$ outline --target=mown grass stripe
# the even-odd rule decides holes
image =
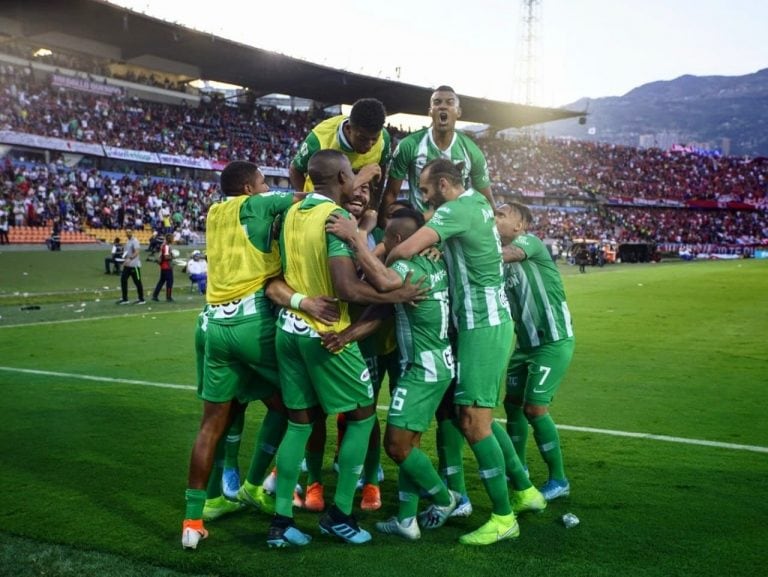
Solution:
[[[558,428],[564,430],[599,434],[603,435],[633,438],[702,446],[734,450],[748,451],[768,454],[768,447],[705,440],[663,435],[586,427],[558,424]],[[86,380],[90,381],[140,385],[161,388],[188,390],[197,390],[194,386],[129,379],[125,379],[78,374],[0,366],[0,370],[10,372]],[[389,407],[380,405],[376,408],[384,413]],[[502,423],[506,423],[506,419],[499,418],[495,419]]]

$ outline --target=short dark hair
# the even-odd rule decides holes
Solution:
[[[245,185],[251,182],[255,174],[259,170],[258,166],[253,163],[246,161],[231,161],[224,169],[221,174],[220,179],[222,193],[232,196],[244,194]]]
[[[349,118],[350,123],[355,127],[374,132],[382,130],[386,121],[386,111],[382,102],[374,98],[364,98],[356,101],[352,107]]]
[[[409,237],[424,225],[425,221],[422,212],[412,209],[403,208],[392,214],[387,230],[399,235],[404,239]]]
[[[307,168],[307,173],[314,184],[317,185],[326,184],[336,177],[346,156],[340,151],[332,149],[323,149],[318,151],[310,157]]]
[[[398,219],[404,219],[408,218],[413,220],[419,228],[425,224],[425,220],[423,214],[419,211],[412,208],[401,208],[396,211],[389,217],[393,220]]]
[[[433,95],[436,92],[449,92],[453,94],[456,98],[456,105],[458,106],[460,103],[460,99],[458,95],[454,89],[451,86],[447,85],[440,85],[433,91]]]
[[[453,185],[463,186],[464,182],[462,173],[463,163],[454,164],[450,159],[438,158],[427,163],[423,168],[422,173],[428,169],[429,173],[428,182],[432,184],[437,184],[439,178],[445,178]]]
[[[515,201],[511,201],[506,203],[510,208],[518,213],[525,224],[528,225],[532,223],[533,219],[532,213],[528,206],[522,203]]]
[[[404,199],[397,199],[392,202],[389,206],[398,206],[402,208],[397,209],[398,211],[402,209],[412,209],[414,208],[411,202],[406,199],[402,198]]]

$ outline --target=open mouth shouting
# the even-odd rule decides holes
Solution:
[[[345,207],[349,213],[356,217],[360,217],[365,211],[366,205],[361,199],[353,199],[347,203]]]

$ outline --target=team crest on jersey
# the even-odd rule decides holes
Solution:
[[[443,360],[445,365],[450,371],[453,376],[454,373],[454,365],[455,363],[453,354],[452,349],[449,347],[443,351]]]
[[[360,375],[360,378],[359,376],[361,382],[365,382],[370,381],[370,372],[368,368],[366,367]]]
[[[501,287],[498,292],[499,296],[499,300],[503,308],[509,310],[510,307],[509,304],[506,292],[503,287]]]

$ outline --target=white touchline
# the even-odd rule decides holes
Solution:
[[[676,443],[755,452],[768,454],[768,447],[730,443],[661,435],[567,425],[557,425],[557,429],[579,432],[586,432],[607,435],[669,442]],[[19,368],[15,367],[0,366],[0,371],[85,380],[89,381],[128,384],[161,388],[188,390],[197,390],[196,386],[173,384],[139,380],[105,377],[89,375]],[[377,410],[384,412],[388,411],[388,406],[378,405]],[[506,423],[506,419],[496,418],[497,422]]]
[[[0,370],[10,372],[67,378],[86,380],[91,381],[115,383],[130,384],[163,388],[190,390],[197,390],[195,386],[153,382],[147,381],[115,378],[59,372],[38,370],[9,367],[0,366]]]
[[[63,319],[48,321],[43,321],[31,323],[26,323],[10,324],[6,325],[0,324],[0,329],[9,329],[31,327],[42,325],[50,325],[65,324],[92,321],[110,320],[135,316],[148,316],[183,313],[202,310],[200,307],[183,309],[178,309],[167,311],[161,311],[151,310],[151,306],[150,308],[139,313],[129,314],[124,313],[120,314],[92,317],[81,317],[70,319]]]

